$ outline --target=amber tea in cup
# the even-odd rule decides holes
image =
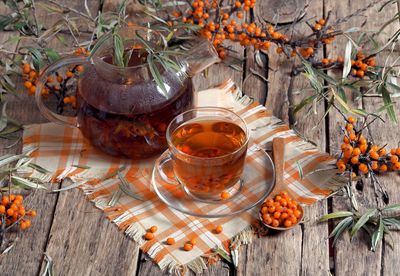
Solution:
[[[220,108],[205,107],[190,110],[176,117],[169,126],[167,132],[167,138],[175,181],[179,182],[187,193],[193,197],[203,200],[220,200],[221,193],[240,183],[240,178],[243,171],[246,155],[248,140],[248,131],[245,122],[236,114],[226,109]]]

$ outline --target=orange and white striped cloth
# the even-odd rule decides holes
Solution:
[[[141,247],[161,268],[176,271],[188,267],[198,272],[207,267],[206,254],[210,255],[211,249],[224,247],[229,240],[237,248],[240,244],[250,242],[252,237],[251,225],[258,215],[258,209],[254,208],[233,217],[216,218],[212,219],[189,216],[170,208],[161,202],[150,188],[151,173],[155,160],[125,162],[127,161],[105,155],[87,143],[78,130],[50,123],[26,126],[24,134],[24,148],[39,147],[33,154],[35,163],[53,172],[45,175],[33,171],[32,177],[37,177],[51,181],[59,181],[68,178],[79,185],[95,205],[104,211],[107,217],[129,236],[139,243]],[[196,93],[196,106],[218,106],[232,109],[246,121],[251,132],[251,138],[254,145],[260,148],[271,148],[272,139],[279,137],[284,139],[284,180],[278,189],[287,189],[295,199],[303,203],[310,204],[327,196],[340,185],[335,179],[334,159],[327,154],[319,151],[296,135],[290,128],[268,112],[265,107],[254,103],[237,88],[231,80],[218,87]],[[122,173],[130,184],[131,189],[147,199],[143,202],[121,193],[112,207],[108,204],[120,187],[116,173],[122,166],[126,166]],[[148,241],[143,239],[144,232],[154,225],[159,227],[154,240]],[[188,252],[182,250],[183,243],[196,237],[197,243],[193,250]],[[165,245],[164,240],[169,237],[174,237],[177,242],[173,245]],[[222,225],[224,233],[214,234],[212,230],[218,225]],[[250,153],[251,163],[258,158]]]

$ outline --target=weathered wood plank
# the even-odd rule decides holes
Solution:
[[[326,207],[326,202],[320,202],[312,206],[305,208],[306,216],[309,220],[301,226],[294,229],[287,233],[282,233],[272,236],[268,236],[247,246],[247,253],[241,252],[240,265],[245,268],[239,268],[238,275],[245,275],[266,273],[268,275],[278,274],[281,270],[281,266],[286,256],[290,256],[290,265],[284,267],[287,274],[317,275],[326,274],[329,270],[329,259],[327,241],[327,230],[326,225],[316,225],[317,218],[322,215]],[[290,75],[292,61],[275,53],[275,49],[271,49],[268,56],[269,66],[269,81],[266,105],[275,115],[286,121],[289,119],[289,103],[296,104],[309,94],[304,90],[310,86],[302,76],[292,79]],[[325,132],[324,121],[318,127],[313,128],[324,111],[323,104],[317,108],[319,116],[308,114],[306,110],[299,112],[294,119],[296,123],[294,127],[308,138],[317,142],[321,150],[325,150]],[[309,11],[309,15],[322,16],[322,1],[311,1]],[[262,8],[258,7],[259,13],[268,8],[270,1],[265,1]],[[261,14],[255,17],[261,18]]]
[[[62,275],[134,275],[136,271],[137,260],[139,252],[135,243],[118,231],[117,227],[107,220],[102,211],[94,207],[92,203],[88,201],[82,191],[76,189],[60,193],[55,210],[54,219],[51,229],[46,249],[47,254],[53,258],[54,262],[55,270]],[[43,264],[41,269],[43,270],[46,264]]]
[[[12,250],[0,258],[0,270],[2,275],[28,275],[37,274],[43,257],[43,251],[47,241],[47,237],[53,216],[53,210],[56,200],[56,195],[47,195],[39,193],[34,193],[26,201],[26,209],[34,208],[37,212],[37,217],[32,220],[31,229],[20,234],[14,233],[8,233],[7,237],[11,240],[18,236],[19,238]],[[21,123],[29,123],[34,116],[39,117],[33,98],[24,95],[24,87],[19,83],[17,89],[19,98],[9,95],[7,98],[8,104],[7,109],[9,118],[12,118]],[[7,148],[16,142],[0,139],[0,155],[8,153],[19,153],[23,145],[19,142],[15,147]],[[17,36],[20,34],[13,32],[4,32],[0,37],[0,44],[3,44],[10,36]],[[13,51],[17,48],[17,44],[10,45],[6,43],[5,48],[8,50]],[[8,11],[1,3],[0,8],[0,14],[6,14]]]
[[[349,271],[356,271],[360,275],[382,275],[382,246],[378,247],[375,253],[368,251],[369,247],[368,242],[370,238],[366,233],[359,233],[350,244],[349,238],[346,233],[344,238],[340,240],[334,248],[334,269],[336,275],[347,275]],[[344,30],[356,26],[360,26],[365,19],[367,24],[363,25],[363,30],[376,30],[384,23],[380,18],[385,17],[385,20],[390,18],[394,13],[393,7],[388,7],[382,14],[377,14],[377,8],[372,8],[367,11],[363,17],[357,17],[353,18],[348,22],[341,25],[340,28]],[[336,1],[327,0],[325,2],[327,11],[332,10],[331,20],[333,21],[349,14],[360,8],[364,7],[374,1],[348,1],[339,6]],[[340,151],[341,139],[343,135],[340,130],[340,126],[344,124],[343,119],[338,112],[332,110],[329,117],[329,122],[330,142],[329,140],[330,153],[335,154]],[[373,187],[366,180],[363,191],[352,189],[362,210],[376,205],[376,200]],[[334,46],[328,47],[328,53],[330,57],[344,56],[344,47],[346,40],[342,38],[334,42]],[[349,206],[348,200],[343,198],[333,198],[333,211],[346,210]],[[352,106],[358,107],[362,107],[361,101],[355,102],[350,100]]]

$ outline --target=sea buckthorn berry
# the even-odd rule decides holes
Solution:
[[[377,161],[373,161],[371,164],[371,168],[374,170],[378,170],[379,166]]]
[[[67,70],[66,75],[68,78],[72,78],[74,74],[70,71],[68,71]]]
[[[326,24],[326,23],[325,19],[322,18],[318,20],[318,24],[322,25],[322,26]]]
[[[329,60],[327,58],[323,58],[321,61],[321,63],[325,65],[329,64]]]
[[[379,171],[382,172],[386,172],[387,170],[388,169],[386,164],[382,164],[379,168]]]
[[[356,72],[356,76],[360,77],[360,78],[364,77],[364,73],[365,74],[363,70],[359,70]]]
[[[379,156],[383,156],[386,155],[386,149],[384,148],[380,149],[378,152]]]
[[[175,239],[171,237],[167,238],[166,242],[168,245],[172,245],[175,244]]]
[[[23,73],[28,74],[29,73],[31,69],[30,64],[26,63],[23,65]]]
[[[359,168],[360,172],[364,174],[368,173],[368,166],[366,164],[362,163],[359,165]]]
[[[354,128],[352,124],[346,124],[346,130],[349,132],[353,131],[353,127]]]
[[[27,222],[21,222],[20,225],[19,224],[21,230],[26,230],[28,227],[26,223]]]
[[[274,219],[273,218],[271,225],[274,227],[279,227],[279,223],[280,225],[279,220],[275,219]]]
[[[390,159],[390,160],[393,164],[399,161],[399,157],[395,155],[392,155]]]
[[[146,232],[145,236],[143,237],[147,240],[152,240],[154,237],[153,233],[149,232]]]
[[[356,136],[354,133],[350,133],[352,134],[349,134],[349,138],[351,141],[355,141],[357,137]]]
[[[6,210],[5,206],[4,205],[0,205],[0,214],[5,214]]]
[[[266,205],[266,206],[270,207],[273,206],[273,202],[274,203],[273,199],[269,198],[268,200],[267,198]]]
[[[13,215],[15,211],[11,208],[9,208],[9,210],[8,208],[6,212],[8,216],[13,216]]]
[[[281,215],[281,213],[277,211],[275,212],[274,212],[273,216],[275,219],[279,219]]]
[[[352,172],[351,174],[351,178],[353,178],[353,179],[357,176],[355,172]]]
[[[391,149],[390,153],[393,155],[397,154],[396,153],[396,149]]]
[[[371,158],[376,160],[379,159],[379,154],[375,151],[370,150],[369,154]]]
[[[400,148],[397,148],[396,151],[396,155],[400,156]]]
[[[350,117],[347,118],[347,120],[350,124],[354,124],[356,121],[356,119],[350,116]]]
[[[319,31],[319,30],[323,29],[322,28],[321,24],[317,23],[314,25],[314,29]]]
[[[291,220],[290,219],[286,219],[284,222],[284,226],[287,227],[287,228],[292,226],[293,225]]]
[[[3,205],[7,205],[10,201],[9,197],[5,195],[2,197],[2,203]]]
[[[151,233],[155,233],[158,229],[158,227],[156,226],[151,226],[149,230],[150,230]]]
[[[395,172],[396,171],[400,170],[400,162],[397,162],[393,164],[392,168]]]
[[[268,212],[270,213],[274,213],[276,209],[276,207],[275,206],[271,206],[268,208]]]
[[[223,229],[221,225],[219,225],[215,228],[214,232],[217,234],[218,234],[222,233]]]
[[[29,210],[27,214],[26,215],[30,217],[34,217],[33,218],[37,216],[35,215],[37,215],[35,210]]]
[[[278,47],[276,50],[276,51],[278,54],[282,54],[284,51],[282,47]]]
[[[368,65],[364,63],[363,62],[360,66],[360,70],[365,71],[367,70]]]
[[[358,164],[359,162],[359,158],[356,156],[355,156],[351,158],[351,163],[354,164]]]
[[[354,148],[352,152],[352,156],[357,156],[361,154],[361,152],[360,148]]]
[[[83,72],[84,71],[84,67],[81,65],[80,65],[76,67],[76,71],[79,72]]]
[[[184,250],[187,251],[191,251],[193,249],[193,245],[189,243],[185,243],[183,247]]]
[[[360,136],[359,141],[358,140],[359,144],[364,145],[368,144],[367,143],[367,141],[365,137]]]
[[[30,89],[32,86],[33,85],[31,81],[25,81],[24,84],[25,88]]]

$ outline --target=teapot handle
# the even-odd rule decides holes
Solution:
[[[78,127],[78,122],[77,117],[70,117],[57,114],[47,108],[42,99],[42,89],[47,80],[48,76],[53,73],[58,71],[61,68],[70,65],[82,65],[89,64],[87,57],[69,56],[62,58],[55,62],[51,64],[46,68],[43,71],[39,76],[38,81],[36,84],[36,89],[35,96],[36,102],[41,113],[43,115],[49,120],[53,122],[71,127]]]

